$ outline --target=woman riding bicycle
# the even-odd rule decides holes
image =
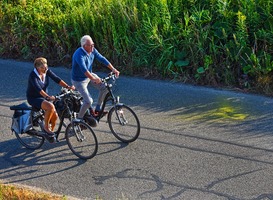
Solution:
[[[54,129],[58,116],[58,115],[52,102],[49,101],[55,101],[55,97],[48,95],[49,77],[55,82],[61,86],[70,89],[74,89],[74,86],[70,86],[65,82],[51,70],[48,67],[47,62],[47,58],[40,57],[34,60],[34,70],[30,74],[28,80],[28,85],[26,94],[28,103],[34,107],[38,109],[42,109],[45,111],[44,118],[45,125],[44,126],[44,131],[50,136],[54,136]]]

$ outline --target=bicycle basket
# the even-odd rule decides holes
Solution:
[[[12,124],[11,129],[17,133],[24,133],[32,129],[31,116],[31,110],[15,110],[14,113],[12,120]]]
[[[77,113],[79,112],[82,104],[82,97],[79,92],[74,91],[73,94],[72,96],[71,94],[71,101],[73,105],[71,108],[71,110],[72,110]]]
[[[55,102],[55,107],[57,112],[60,117],[69,118],[71,117],[71,113],[74,112],[78,113],[81,107],[82,102],[81,101],[82,98],[81,98],[80,94],[74,92],[71,94],[69,94],[65,96],[61,99]]]
[[[69,118],[71,114],[70,113],[68,106],[65,104],[64,99],[63,99],[56,101],[54,104],[57,112],[59,116],[65,118]]]

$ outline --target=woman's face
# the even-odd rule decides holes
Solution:
[[[38,66],[38,70],[40,74],[43,73],[45,74],[47,72],[48,68],[47,64],[45,64],[41,65],[39,68]]]

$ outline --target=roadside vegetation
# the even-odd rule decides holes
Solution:
[[[36,189],[32,189],[20,186],[19,185],[5,184],[0,183],[0,200],[75,200],[77,199],[73,197],[69,197],[64,195],[60,195],[48,193]],[[117,198],[117,200],[128,200],[122,193],[120,198]],[[97,200],[104,200],[98,195],[97,195],[92,199]]]
[[[12,185],[0,184],[0,200],[42,200],[66,200],[68,199],[64,196],[53,195],[48,193],[40,192],[17,186]]]
[[[269,95],[273,95],[273,17],[272,13],[273,7],[273,0],[137,0],[107,0],[103,1],[85,0],[1,0],[0,13],[0,57],[20,59],[31,61],[38,56],[44,56],[48,58],[52,65],[61,65],[70,66],[72,53],[79,45],[79,39],[86,34],[90,34],[93,38],[97,48],[102,53],[125,74],[132,75],[140,75],[150,78],[172,79],[186,83],[211,86],[237,88],[248,91]]]

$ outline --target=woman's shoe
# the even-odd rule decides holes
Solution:
[[[51,131],[46,131],[48,130],[43,129],[43,133],[44,131],[48,136],[53,137],[55,136],[55,133]]]

